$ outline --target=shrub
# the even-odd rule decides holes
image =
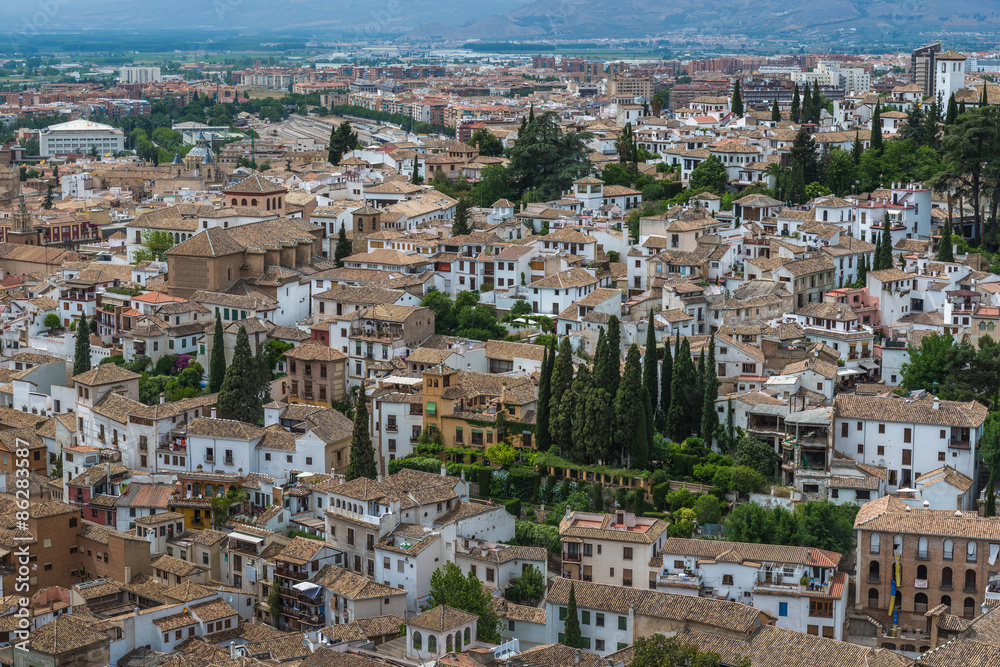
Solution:
[[[545,548],[554,555],[561,552],[561,542],[557,527],[540,524],[530,521],[515,521],[515,540],[519,545],[528,546],[537,546]]]
[[[693,508],[698,522],[702,524],[711,523],[718,523],[721,518],[722,512],[722,504],[715,496],[707,494],[698,496]]]
[[[654,507],[659,511],[663,511],[665,507],[667,494],[669,493],[669,482],[663,482],[653,487],[652,494],[652,499]]]
[[[505,507],[508,512],[517,519],[519,519],[521,514],[521,499],[513,499],[505,502]]]
[[[686,488],[681,488],[674,491],[669,492],[666,497],[667,506],[669,507],[670,512],[675,513],[684,508],[689,508],[693,507],[696,497],[691,491]]]

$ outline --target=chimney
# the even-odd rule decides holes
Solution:
[[[160,392],[159,396],[159,400],[160,404],[164,404],[165,402],[165,394],[164,392]]]
[[[933,402],[933,408],[934,410],[938,410],[940,406],[940,402],[938,397],[936,396],[935,395]]]
[[[216,407],[213,406],[211,409],[211,417],[212,419],[216,419],[216,416],[217,412]]]
[[[581,652],[578,648],[575,652],[574,657],[574,662],[578,664],[580,663],[581,659]]]
[[[441,476],[447,476],[447,470],[446,466],[443,462],[440,469],[440,472]]]

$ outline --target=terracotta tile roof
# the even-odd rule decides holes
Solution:
[[[676,635],[681,642],[697,645],[702,651],[709,651],[720,655],[722,664],[738,664],[745,659],[756,667],[800,667],[805,664],[815,667],[904,667],[912,664],[912,660],[901,654],[884,649],[878,649],[811,635],[769,625],[756,629],[747,639],[687,630]]]
[[[988,409],[976,400],[966,403],[954,401],[938,401],[938,408],[934,408],[935,398],[929,394],[916,398],[907,398],[892,394],[879,396],[842,394],[835,397],[835,416],[841,418],[924,424],[976,428],[983,424],[988,414]]]
[[[612,527],[616,518],[616,514],[596,514],[572,512],[568,517],[564,517],[560,522],[559,527],[560,537],[576,537],[621,542],[644,544],[654,544],[666,530],[668,523],[660,519],[649,520],[641,518],[637,520],[642,525],[649,526],[644,530],[616,529]],[[592,516],[601,517],[601,527],[590,527],[591,521],[587,521],[587,525],[574,525],[577,520]]]
[[[920,507],[914,509],[892,496],[886,496],[880,499],[862,505],[855,520],[855,529],[905,534],[932,535],[990,540],[997,541],[1000,537],[1000,517],[982,517],[971,511],[965,513],[946,510],[933,510]]]
[[[323,566],[310,581],[322,586],[331,592],[342,597],[353,600],[372,599],[405,595],[406,591],[383,584],[343,568],[327,564]]]
[[[571,269],[547,276],[529,284],[529,287],[536,288],[548,288],[563,289],[573,287],[579,287],[594,284],[598,282],[597,278],[584,269],[580,268],[571,268]]]
[[[547,644],[533,647],[518,654],[507,662],[514,665],[556,667],[607,667],[608,664],[605,659],[596,654],[589,651],[575,649],[562,644]]]
[[[476,615],[445,605],[440,605],[418,615],[407,622],[408,626],[419,628],[435,632],[443,632],[471,622],[478,619]]]
[[[202,622],[212,622],[237,615],[237,611],[222,599],[217,598],[209,601],[194,605],[189,608],[189,612],[194,615]]]
[[[90,370],[75,376],[72,379],[76,382],[86,385],[93,386],[116,383],[120,383],[139,379],[140,375],[112,363],[98,365]]]
[[[491,604],[495,613],[502,619],[527,622],[544,625],[546,622],[546,609],[543,607],[536,607],[512,603],[500,597],[491,597]]]
[[[89,627],[90,621],[82,617],[75,618],[71,615],[62,615],[32,631],[28,643],[31,650],[51,655],[72,652],[90,646],[109,642],[108,636]]]
[[[400,627],[406,620],[393,614],[378,616],[358,619],[350,623],[325,627],[321,630],[322,634],[332,640],[340,640],[345,642],[366,640],[386,635],[393,635],[398,633]]]
[[[667,539],[661,553],[672,555],[688,555],[720,562],[734,563],[755,562],[792,563],[824,568],[836,568],[843,556],[838,553],[814,548],[746,543],[720,542],[714,541],[671,537]]]
[[[318,341],[309,341],[300,344],[285,353],[286,358],[304,361],[317,361],[328,362],[346,359],[347,355],[340,351],[332,348]]]
[[[578,608],[601,610],[627,615],[633,606],[636,614],[684,622],[694,622],[716,627],[728,631],[746,634],[758,626],[767,615],[752,607],[729,601],[666,593],[645,589],[632,588],[557,578],[546,597],[547,601],[559,605],[565,605],[568,600],[570,585],[574,586]]]
[[[243,440],[254,440],[263,436],[265,432],[263,428],[247,423],[232,420],[205,418],[199,418],[191,421],[188,427],[188,435]]]

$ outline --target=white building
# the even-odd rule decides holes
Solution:
[[[837,395],[834,405],[834,447],[840,453],[859,462],[887,468],[887,487],[889,492],[911,487],[918,477],[947,465],[974,480],[979,479],[979,456],[977,450],[988,409],[976,401],[967,402],[942,401],[929,394],[923,393],[917,396],[903,397],[890,394],[878,396]]]
[[[146,66],[123,66],[120,71],[120,83],[125,84],[148,83],[160,82],[162,80],[160,67]]]
[[[841,639],[845,622],[848,590],[846,573],[836,571],[842,554],[814,548],[736,543],[676,538],[668,538],[661,553],[663,561],[657,580],[658,590],[684,595],[699,595],[751,605],[776,619],[776,626],[816,636]]]
[[[95,151],[100,155],[124,151],[124,131],[111,126],[81,119],[77,119],[43,128],[39,133],[39,150],[41,157],[50,156],[60,153],[79,153],[88,154]]]

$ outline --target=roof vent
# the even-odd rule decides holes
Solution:
[[[960,518],[964,515],[962,513],[960,510],[956,510],[954,516]]]

